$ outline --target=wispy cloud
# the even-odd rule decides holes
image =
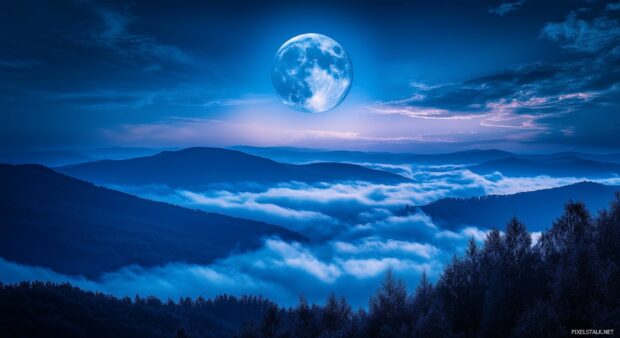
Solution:
[[[262,95],[247,95],[236,98],[217,100],[212,99],[221,94],[218,92],[181,86],[171,87],[164,89],[138,89],[126,90],[110,89],[75,91],[30,91],[29,94],[34,97],[41,97],[85,109],[100,109],[109,110],[125,108],[140,108],[151,105],[162,105],[185,108],[189,107],[199,109],[206,112],[223,107],[250,107],[272,101],[269,97]],[[178,117],[170,116],[171,120],[178,121]]]
[[[44,62],[41,61],[32,59],[14,60],[8,60],[4,59],[6,60],[0,60],[0,67],[2,67],[14,69],[18,69],[29,68],[40,65]]]
[[[491,7],[488,9],[489,13],[499,16],[504,16],[509,13],[515,11],[525,4],[525,0],[520,0],[518,1],[510,2],[506,2],[494,7]]]
[[[549,22],[542,29],[541,36],[561,44],[564,48],[580,52],[595,53],[607,48],[617,46],[620,39],[620,24],[617,20],[604,15],[595,18],[591,20],[581,19],[576,11],[572,11],[563,22]]]
[[[51,100],[68,104],[77,107],[87,109],[95,109],[112,110],[122,108],[140,108],[152,104],[156,98],[160,96],[161,92],[143,91],[129,91],[107,90],[97,90],[95,91],[71,92],[37,92],[32,94],[41,97],[45,97]]]
[[[132,26],[140,19],[131,13],[129,4],[115,5],[94,0],[90,0],[82,3],[99,19],[99,24],[89,29],[77,38],[79,42],[90,45],[109,49],[128,58],[145,57],[156,61],[188,64],[192,62],[192,57],[182,50],[175,46],[161,42],[149,34],[133,31]]]
[[[606,5],[605,9],[608,11],[615,11],[620,10],[620,2],[615,2],[617,3],[610,3]]]
[[[471,130],[480,133],[482,130],[476,126],[495,130],[495,135],[507,139],[535,140],[539,137],[555,133],[557,137],[572,137],[589,130],[572,129],[571,135],[561,131],[576,126],[579,114],[602,112],[601,108],[613,106],[618,92],[616,71],[613,66],[620,56],[612,50],[607,54],[594,56],[591,60],[570,61],[554,65],[544,64],[535,64],[488,76],[476,78],[458,83],[420,85],[413,87],[413,92],[408,98],[381,102],[370,107],[369,111],[383,115],[400,115],[419,120],[435,120],[445,125],[458,121],[469,125]],[[609,120],[609,114],[599,118]]]
[[[435,255],[439,251],[436,247],[430,244],[422,244],[415,242],[396,240],[391,239],[384,241],[379,238],[365,238],[359,243],[349,243],[351,242],[338,241],[334,243],[336,250],[347,253],[356,254],[381,253],[383,254],[387,253],[398,252],[407,254],[410,253],[428,259]]]
[[[399,114],[421,119],[440,120],[471,120],[477,118],[489,116],[487,113],[474,114],[468,113],[461,113],[449,110],[430,107],[421,107],[411,106],[407,105],[413,100],[408,100],[404,101],[393,101],[377,106],[370,107],[371,110],[381,114]],[[423,100],[423,98],[416,96],[416,100]]]
[[[274,101],[274,96],[270,95],[248,94],[240,97],[210,100],[202,104],[203,106],[208,107],[213,107],[211,106],[220,107],[225,107],[236,106],[234,107],[243,106],[254,106]]]

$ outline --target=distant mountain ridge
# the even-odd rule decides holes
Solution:
[[[365,162],[384,163],[401,163],[404,158],[410,155],[406,153],[372,152],[340,150],[330,150],[312,149],[288,147],[262,147],[240,146],[230,148],[246,153],[271,159],[276,161],[288,163],[332,162],[354,162],[361,163]]]
[[[155,202],[101,187],[58,173],[39,165],[2,165],[0,167],[0,256],[8,260],[24,264],[48,267],[58,272],[75,275],[82,274],[91,277],[129,265],[153,266],[173,262],[183,262],[205,264],[217,258],[225,257],[233,251],[243,251],[261,246],[261,237],[276,235],[286,240],[307,241],[306,237],[295,232],[273,225],[189,209],[159,202]]]
[[[239,146],[231,148],[251,154],[268,158],[281,162],[302,163],[321,161],[353,162],[358,163],[370,162],[377,163],[411,164],[428,165],[442,165],[451,164],[472,165],[511,157],[535,161],[546,161],[568,156],[588,160],[603,162],[620,163],[620,153],[604,154],[597,154],[578,152],[563,152],[544,154],[522,154],[495,149],[473,149],[454,152],[429,154],[403,153],[377,152],[329,150],[283,147],[262,147]]]
[[[488,150],[475,149],[448,153],[426,154],[402,153],[378,152],[353,151],[339,150],[325,150],[298,148],[274,147],[261,148],[261,147],[238,146],[233,148],[247,153],[272,159],[283,162],[302,163],[306,162],[323,161],[357,162],[360,163],[368,162],[377,163],[406,163],[432,165],[437,164],[469,164],[478,163],[489,160],[515,156],[515,154],[508,152],[494,149]]]
[[[19,151],[0,151],[0,163],[15,164],[38,164],[50,167],[56,167],[87,162],[105,159],[113,159],[117,160],[143,156],[147,156],[156,154],[164,149],[155,149],[136,147],[108,147],[106,148],[85,149],[77,150],[41,150]]]
[[[545,175],[559,177],[578,177],[601,178],[611,177],[620,175],[620,164],[600,162],[592,160],[587,160],[572,156],[565,156],[539,161],[535,161],[512,157],[485,162],[480,164],[467,167],[470,171],[480,174],[489,174],[498,171],[507,176],[518,177]]]
[[[551,225],[553,221],[561,214],[565,203],[570,200],[584,202],[590,211],[594,213],[609,206],[609,201],[613,200],[614,193],[620,190],[620,186],[610,186],[592,182],[583,182],[560,187],[520,193],[509,195],[492,195],[470,198],[449,198],[441,199],[423,206],[408,208],[409,213],[418,208],[428,215],[441,227],[454,230],[467,225],[475,226],[487,229],[495,228],[503,228],[506,221],[513,217],[517,217],[521,221],[532,231],[539,231]]]
[[[308,182],[362,180],[373,182],[390,183],[407,182],[407,178],[395,174],[351,164],[333,163],[322,163],[302,165],[287,164],[233,150],[217,148],[189,148],[179,151],[165,151],[152,156],[123,160],[102,160],[57,168],[57,170],[69,175],[100,184],[137,185],[164,184],[173,187],[198,187],[212,183],[231,183],[246,182],[271,183],[293,181]]]
[[[300,164],[315,162],[381,163],[401,164],[436,165],[454,164],[469,165],[479,164],[483,162],[512,157],[537,161],[545,161],[563,157],[571,157],[602,162],[620,163],[620,153],[601,154],[580,152],[562,152],[543,154],[522,154],[495,149],[473,149],[447,153],[424,154],[370,151],[335,150],[289,147],[271,147],[235,146],[228,149],[235,150],[280,162]],[[180,150],[178,149],[158,149],[135,147],[110,147],[81,150],[70,149],[64,150],[0,151],[0,163],[21,164],[41,164],[46,166],[55,167],[81,163],[98,160],[120,160],[154,155],[165,150]]]
[[[59,151],[49,150],[47,151],[26,151],[18,152],[14,151],[8,152],[0,152],[0,163],[15,164],[39,164],[53,167],[85,162],[95,160],[95,158],[76,151]]]
[[[431,165],[456,164],[468,164],[477,163],[505,158],[507,157],[514,156],[514,154],[509,152],[494,149],[486,150],[472,149],[474,150],[470,150],[441,154],[432,154],[424,155],[426,154],[412,155],[406,158],[407,161],[411,163],[417,163]]]

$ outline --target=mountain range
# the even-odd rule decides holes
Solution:
[[[535,161],[545,161],[568,157],[601,162],[620,163],[620,153],[601,154],[580,152],[563,152],[544,154],[522,154],[494,149],[473,149],[447,153],[425,154],[331,150],[291,147],[269,147],[235,146],[230,149],[280,162],[302,164],[314,162],[380,163],[426,165],[444,165],[451,164],[472,165],[511,157]],[[178,150],[176,149],[157,149],[138,147],[109,147],[108,148],[82,149],[13,151],[0,151],[0,163],[23,164],[40,164],[51,167],[63,166],[91,161],[108,159],[113,160],[120,160],[154,155],[165,150]]]
[[[287,164],[233,150],[214,148],[189,148],[179,151],[165,151],[155,155],[124,160],[102,160],[57,168],[59,172],[99,184],[131,185],[135,186],[161,184],[172,187],[195,188],[214,183],[238,183],[243,182],[272,183],[293,181],[311,182],[362,180],[380,183],[397,183],[409,181],[408,179],[399,175],[352,164],[342,163],[317,163],[301,165]]]
[[[568,157],[603,162],[620,163],[620,153],[604,154],[599,154],[579,152],[563,152],[544,154],[521,154],[495,149],[473,149],[447,153],[426,154],[404,153],[374,152],[329,150],[283,147],[263,147],[237,146],[232,149],[282,162],[297,163],[304,163],[322,161],[329,161],[359,163],[381,163],[427,165],[472,165],[511,157],[535,161],[545,161]]]
[[[40,165],[12,165],[0,164],[0,214],[2,214],[0,230],[0,256],[8,260],[24,264],[48,267],[60,273],[93,277],[134,263],[147,267],[173,262],[183,262],[205,264],[236,251],[243,251],[258,247],[261,243],[261,238],[274,235],[286,240],[307,241],[304,236],[278,226],[189,209],[139,198],[134,196],[100,187],[59,173]]]
[[[561,177],[609,178],[620,175],[620,154],[608,154],[604,155],[572,152],[545,154],[518,154],[494,149],[488,150],[480,150],[476,149],[442,154],[406,154],[371,152],[339,151],[323,151],[308,149],[278,148],[236,147],[238,149],[262,156],[287,162],[309,162],[327,160],[358,163],[397,163],[410,164],[414,166],[445,165],[467,165],[467,169],[479,174],[488,174],[498,171],[505,175],[514,177],[543,175]]]

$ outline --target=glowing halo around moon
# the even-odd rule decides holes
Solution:
[[[296,36],[284,43],[276,53],[272,73],[272,82],[275,89],[284,104],[298,111],[315,113],[328,111],[339,105],[346,97],[351,87],[353,74],[352,66],[349,56],[341,45],[333,39],[320,34],[309,33]]]

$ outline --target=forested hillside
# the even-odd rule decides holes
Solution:
[[[305,237],[295,232],[274,225],[183,208],[169,204],[151,201],[120,192],[96,186],[90,183],[69,177],[39,165],[0,165],[0,258],[23,264],[46,267],[61,273],[95,278],[106,272],[114,271],[128,265],[138,264],[144,267],[162,265],[172,262],[181,262],[205,264],[234,252],[254,249],[262,244],[262,238],[274,236],[297,241],[304,241]]]
[[[561,214],[568,199],[584,202],[592,214],[607,207],[609,202],[620,187],[586,181],[564,186],[506,195],[487,195],[479,197],[461,198],[444,198],[419,207],[406,206],[405,213],[415,212],[419,208],[443,228],[457,229],[465,225],[477,226],[487,229],[503,225],[510,218],[515,217],[525,224],[529,231],[539,231],[548,229],[556,218]]]
[[[330,299],[324,307],[302,303],[293,310],[271,308],[259,324],[244,327],[242,337],[556,337],[569,336],[572,329],[618,329],[620,325],[620,193],[609,209],[592,218],[583,203],[568,203],[561,217],[557,219],[536,245],[532,245],[531,236],[520,221],[513,219],[508,222],[503,234],[497,229],[490,232],[481,247],[472,240],[463,257],[455,257],[446,267],[438,281],[433,284],[424,276],[414,292],[409,294],[405,284],[388,271],[382,285],[371,299],[367,311],[354,311],[342,300]]]
[[[272,303],[261,297],[235,297],[224,295],[208,300],[200,297],[196,299],[182,298],[176,302],[169,300],[164,302],[154,297],[117,298],[100,293],[87,292],[67,284],[57,284],[37,282],[23,282],[15,285],[5,285],[0,288],[0,337],[171,337],[177,336],[204,337],[214,337],[231,336],[245,321],[258,320]]]

